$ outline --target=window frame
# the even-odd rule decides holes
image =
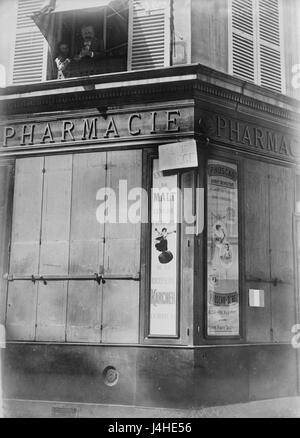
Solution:
[[[55,18],[57,27],[58,28],[53,39],[52,47],[55,46],[55,51],[52,50],[45,39],[45,46],[44,55],[45,59],[44,64],[44,81],[57,80],[55,75],[56,69],[54,63],[54,58],[56,55],[56,50],[58,42],[62,40],[62,34],[64,25],[64,21],[68,18],[68,22],[70,23],[71,34],[66,39],[69,44],[71,53],[75,51],[77,38],[80,32],[79,30],[80,20],[83,23],[87,22],[86,16],[89,14],[95,16],[95,13],[99,18],[99,23],[100,30],[95,29],[96,36],[102,37],[104,45],[104,50],[107,50],[108,38],[108,20],[118,13],[110,13],[108,6],[84,8],[81,11],[85,13],[85,17],[80,17],[78,11],[70,10],[72,11],[65,11],[56,13],[57,17]],[[127,22],[127,40],[126,57],[124,57],[124,65],[127,66],[128,58],[129,31],[128,27],[129,23],[129,9],[128,7]],[[71,76],[70,79],[77,77],[78,76]],[[125,72],[128,70],[126,69],[119,72]],[[121,10],[125,12],[125,9]]]

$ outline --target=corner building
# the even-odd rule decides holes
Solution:
[[[10,415],[27,413],[41,415],[95,415],[102,404],[178,408],[193,408],[299,395],[299,351],[291,345],[299,319],[299,250],[300,198],[299,89],[297,85],[297,67],[300,63],[299,4],[294,0],[174,0],[84,1],[85,9],[76,2],[57,0],[44,5],[40,0],[20,0],[15,3],[15,49],[10,71],[10,85],[0,91],[0,127],[1,323],[5,325],[7,342],[2,359],[4,399]],[[83,23],[93,24],[97,38],[104,41],[105,55],[99,63],[71,66],[69,77],[57,81],[53,61],[53,51],[59,40],[66,40],[73,51]],[[159,219],[150,223],[155,207],[164,205],[162,196],[154,197],[153,189],[180,187],[182,196],[172,195],[170,203],[175,219],[167,224]],[[100,222],[104,199],[116,202],[118,221]],[[126,221],[129,211],[139,211],[141,221]],[[135,195],[140,187],[149,197]],[[119,181],[126,181],[126,191]]]

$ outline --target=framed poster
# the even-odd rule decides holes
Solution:
[[[208,163],[207,186],[207,336],[236,336],[240,335],[239,320],[239,264],[238,219],[238,174],[236,165],[210,159]]]
[[[153,163],[151,211],[151,276],[150,280],[151,284],[150,307],[150,331],[149,335],[155,337],[177,337],[178,333],[177,323],[178,303],[177,277],[178,273],[177,235],[178,215],[178,179],[177,175],[164,176],[159,170],[159,160],[155,159]]]

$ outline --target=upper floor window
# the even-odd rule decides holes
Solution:
[[[66,2],[57,2],[53,10],[45,14],[41,13],[36,16],[35,21],[48,42],[50,48],[47,65],[47,79],[63,78],[121,71],[125,71],[127,66],[128,36],[128,0],[118,0],[112,1],[100,0],[90,0],[86,2],[78,2],[71,5]],[[82,5],[85,5],[83,10]]]
[[[283,56],[282,51],[281,9],[281,0],[231,0],[230,39],[230,73],[247,81],[252,82],[266,88],[279,92],[284,92]]]
[[[50,79],[74,77],[131,70],[165,67],[170,66],[173,47],[171,33],[175,34],[174,25],[171,26],[172,9],[170,0],[47,0],[46,5],[44,0],[18,0],[17,21],[12,83],[17,84],[39,82]]]

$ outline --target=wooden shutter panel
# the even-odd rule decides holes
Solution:
[[[130,4],[129,29],[129,42],[128,65],[128,70],[135,70],[153,68],[162,68],[170,65],[170,0],[132,0]]]
[[[43,170],[44,160],[41,156],[36,158],[26,158],[16,160],[13,215],[11,246],[10,269],[10,273],[14,275],[34,275],[38,274],[39,264],[42,193]],[[38,284],[30,281],[15,281],[9,283],[8,290],[7,315],[6,326],[8,339],[29,340],[35,340],[36,307],[37,303],[37,294]]]
[[[232,0],[232,71],[233,75],[237,76],[248,81],[255,82],[255,56],[254,25],[254,12],[252,0]]]
[[[45,79],[45,72],[47,49],[46,51],[47,44],[44,38],[30,17],[35,12],[41,9],[44,2],[43,0],[18,0],[16,37],[14,54],[13,77],[13,84],[29,83],[34,82],[40,82]]]
[[[280,23],[279,0],[259,0],[259,49],[260,71],[260,85],[278,92],[282,92],[281,42],[280,35]]]
[[[96,199],[98,190],[106,187],[106,152],[93,153],[79,154],[74,155],[73,168],[72,200],[70,244],[70,264],[69,271],[71,275],[99,273],[103,270],[104,240],[104,225],[97,222],[96,213],[98,206],[101,202]],[[102,297],[103,285],[99,285],[94,281],[74,281],[69,281],[67,323],[67,342],[100,342],[101,338]]]
[[[291,338],[291,327],[296,323],[295,318],[295,311],[296,307],[294,282],[295,278],[294,270],[293,237],[294,188],[294,178],[292,169],[273,165],[269,165],[270,220],[270,268],[271,279],[277,279],[279,284],[271,284],[272,318],[273,337],[275,342],[290,342]]]
[[[103,287],[103,319],[102,342],[125,343],[137,343],[139,330],[139,298],[140,282],[129,280],[109,280]],[[107,223],[105,227],[104,272],[107,275],[136,275],[140,270],[140,237],[141,223]],[[142,156],[141,151],[123,151],[121,152],[108,152],[107,167],[107,187],[113,190],[124,205],[118,208],[118,212],[126,210],[126,202],[119,190],[119,180],[127,181],[128,194],[133,189],[141,187],[142,167]]]
[[[43,188],[43,198],[39,274],[42,275],[68,275],[69,249],[70,218],[71,196],[72,166],[72,155],[65,155],[63,156],[50,156],[45,158],[45,165]],[[47,341],[65,341],[65,335],[66,314],[67,294],[67,281],[57,281],[55,282],[49,282],[45,285],[42,281],[38,283],[38,293],[36,331],[36,340]]]
[[[245,289],[248,293],[249,289],[260,289],[264,290],[265,296],[265,307],[260,309],[252,308],[247,306],[246,328],[247,330],[247,341],[252,342],[271,342],[271,336],[270,330],[271,324],[271,298],[270,271],[270,242],[269,227],[270,217],[268,168],[265,163],[260,163],[255,160],[245,160],[244,169],[245,203],[245,269],[246,285]],[[261,278],[261,282],[256,280]]]
[[[9,244],[11,236],[11,228],[10,219],[12,211],[12,206],[14,182],[14,159],[6,161],[2,160],[0,163],[0,324],[4,325],[5,323],[7,292],[7,282],[3,276],[8,272],[9,264]]]

